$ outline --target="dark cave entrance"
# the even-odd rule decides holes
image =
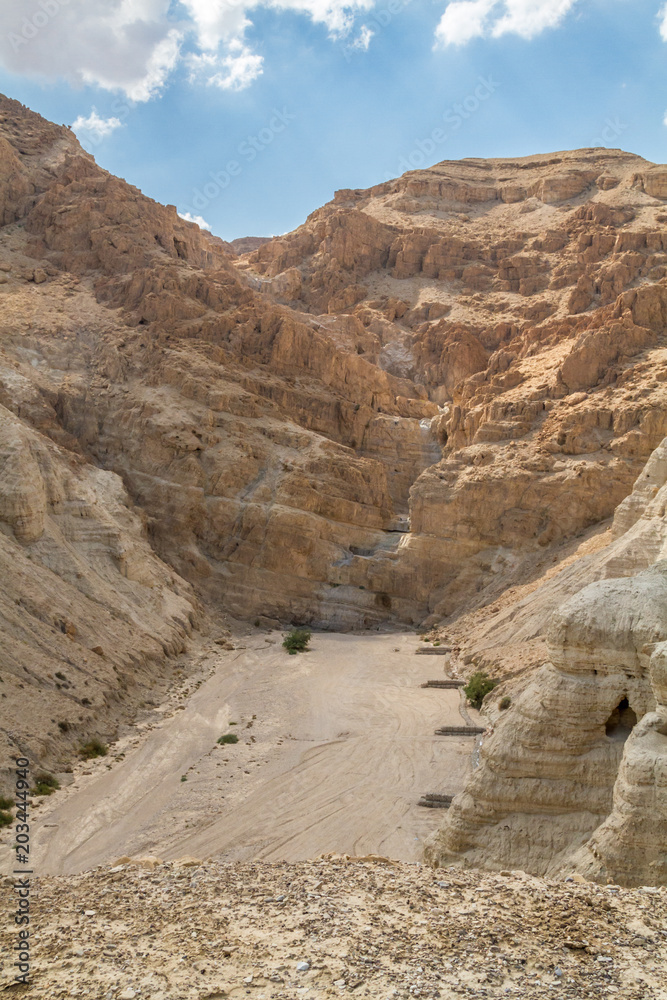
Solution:
[[[621,741],[626,741],[630,733],[637,722],[637,716],[629,704],[627,697],[624,697],[619,703],[617,707],[613,710],[606,723],[605,728],[606,735],[614,740]]]

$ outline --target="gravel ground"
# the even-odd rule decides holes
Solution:
[[[77,996],[100,1000],[197,1000],[248,996],[258,1000],[346,996],[382,998],[439,997],[617,997],[627,1000],[667,999],[667,888],[624,889],[587,883],[579,879],[557,882],[514,872],[492,874],[333,855],[305,863],[205,863],[189,858],[167,863],[144,858],[77,875],[36,878],[32,884],[31,986],[14,988],[10,953],[17,930],[6,920],[2,932],[3,972],[0,987],[13,995],[54,999]],[[17,905],[8,879],[2,887],[5,914]]]

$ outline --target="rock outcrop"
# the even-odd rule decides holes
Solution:
[[[506,567],[607,518],[628,493],[643,463],[667,430],[662,348],[667,262],[660,222],[662,205],[650,163],[617,151],[591,150],[513,161],[444,163],[365,191],[342,191],[293,234],[270,240],[244,255],[99,168],[69,134],[5,99],[2,122],[8,171],[24,187],[7,189],[5,299],[7,362],[34,384],[38,371],[16,347],[31,349],[43,366],[37,391],[52,398],[50,431],[88,460],[121,475],[134,503],[144,509],[155,550],[206,598],[242,616],[261,614],[337,627],[374,626],[387,619],[412,624],[456,613]]]
[[[520,867],[551,875],[577,870],[587,877],[629,884],[661,884],[665,882],[664,824],[667,817],[665,675],[664,661],[667,636],[667,562],[662,558],[666,535],[667,471],[664,441],[655,451],[629,497],[618,507],[611,544],[575,569],[580,582],[597,577],[553,612],[546,636],[547,663],[535,672],[508,712],[498,717],[494,733],[483,741],[480,763],[464,793],[454,801],[444,826],[429,845],[428,854],[433,863],[482,864],[489,867]],[[542,596],[533,593],[531,600],[539,606]]]

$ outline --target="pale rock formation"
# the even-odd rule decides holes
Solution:
[[[630,884],[660,884],[666,880],[664,826],[667,811],[667,721],[664,668],[667,633],[667,562],[663,557],[667,526],[664,515],[667,496],[666,440],[652,454],[630,497],[619,506],[614,525],[614,541],[599,554],[573,567],[568,580],[556,580],[525,600],[544,622],[544,601],[594,577],[608,577],[587,585],[553,612],[547,633],[547,662],[526,684],[509,712],[497,719],[495,734],[484,740],[480,763],[464,792],[453,801],[446,823],[426,850],[432,863],[516,867],[551,875],[577,870],[591,878]],[[622,572],[624,579],[607,578]]]
[[[33,625],[19,598],[22,587],[49,594],[61,621],[90,620],[101,635],[85,649],[114,647],[118,671],[154,681],[190,629],[196,593],[215,612],[345,628],[415,624],[461,614],[502,589],[614,513],[666,432],[667,248],[660,191],[664,169],[618,150],[588,150],[511,160],[445,162],[364,191],[344,190],[295,231],[243,254],[98,167],[72,135],[7,99],[0,100],[0,296],[0,402],[7,411],[1,458],[2,535],[28,573],[9,595],[6,616]],[[631,561],[629,537],[651,535],[637,520],[604,565],[594,557],[551,582],[501,625],[509,647],[517,628],[536,658],[545,620],[558,602],[597,577],[627,575],[650,565],[657,542],[647,540],[643,566]],[[70,655],[71,634],[49,623],[36,687]],[[86,678],[96,691],[122,689],[99,657]],[[590,735],[606,783],[616,758]],[[610,803],[607,783],[594,802],[595,823]],[[41,728],[59,741],[55,712]],[[95,708],[101,720],[113,715],[100,694]],[[70,572],[73,545],[85,564]],[[582,838],[594,820],[581,819]]]
[[[119,476],[88,465],[27,426],[0,405],[0,572],[3,582],[0,598],[0,710],[3,723],[0,738],[3,763],[11,756],[27,754],[35,765],[57,761],[94,735],[107,741],[141,698],[152,699],[167,675],[166,660],[183,649],[196,619],[196,603],[188,585],[155,556],[147,540],[140,515],[133,510]]]

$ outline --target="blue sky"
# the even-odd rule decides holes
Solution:
[[[101,165],[141,188],[148,195],[202,219],[222,238],[278,234],[294,228],[342,187],[366,187],[415,167],[467,156],[515,156],[595,145],[624,148],[658,162],[667,161],[667,5],[645,0],[382,0],[217,0],[6,0],[0,13],[0,90],[58,123],[76,124],[77,135]]]

